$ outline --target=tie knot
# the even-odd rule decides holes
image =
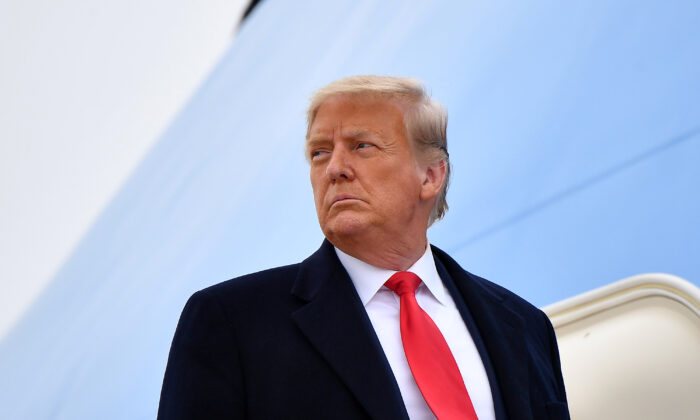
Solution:
[[[421,282],[421,279],[415,273],[404,271],[400,271],[391,276],[385,283],[386,286],[400,296],[409,293],[413,295]]]

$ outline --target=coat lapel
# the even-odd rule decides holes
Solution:
[[[488,288],[491,284],[470,274],[461,268],[452,258],[434,246],[433,253],[444,265],[451,276],[470,311],[480,333],[494,369],[503,400],[509,419],[532,420],[530,403],[528,369],[524,337],[524,320],[508,307],[507,299],[494,287]]]
[[[339,261],[331,244],[326,240],[319,250],[301,264],[300,272],[291,293],[306,302],[302,307],[292,313],[292,318],[302,332],[332,368],[372,418],[379,419],[404,419],[408,418],[397,384],[370,321],[349,277]]]

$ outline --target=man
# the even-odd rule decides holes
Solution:
[[[545,314],[505,289],[466,272],[444,252],[428,244],[426,234],[429,225],[443,216],[447,208],[445,197],[449,176],[445,111],[412,79],[366,76],[341,79],[318,91],[308,111],[306,150],[319,223],[326,238],[321,248],[302,263],[247,275],[194,293],[185,307],[174,337],[163,386],[159,411],[160,419],[229,418],[294,419],[419,419],[428,418],[453,419],[566,419],[568,412],[555,335]]]

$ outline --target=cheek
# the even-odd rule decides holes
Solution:
[[[325,194],[325,190],[324,185],[316,176],[315,178],[313,172],[311,175],[311,184],[315,203],[318,211],[320,209],[320,205],[323,200]]]
[[[402,178],[388,188],[386,192],[389,200],[393,202],[403,203],[407,205],[411,203],[419,201],[421,189],[420,181],[413,173],[405,173]]]
[[[314,192],[316,195],[316,191],[319,185],[319,178],[317,172],[319,171],[315,170],[317,169],[311,168],[309,177],[312,188]]]

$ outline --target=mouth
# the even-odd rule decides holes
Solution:
[[[332,201],[330,205],[330,207],[332,207],[337,204],[340,204],[348,202],[360,200],[354,196],[347,194],[340,194],[336,196],[335,196]]]

